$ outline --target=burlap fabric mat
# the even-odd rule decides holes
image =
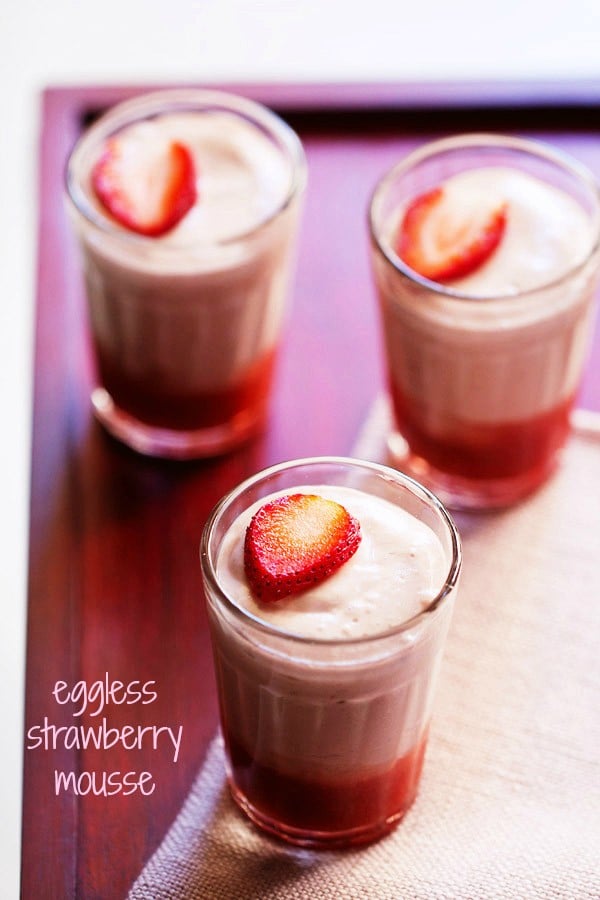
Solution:
[[[192,900],[429,900],[513,900],[600,899],[600,427],[593,415],[578,420],[584,426],[569,443],[560,472],[531,498],[509,511],[456,516],[464,545],[463,575],[440,678],[428,751],[418,799],[396,831],[373,846],[349,852],[311,852],[291,849],[258,833],[236,810],[225,787],[221,744],[217,737],[183,807],[164,840],[131,889],[131,900],[173,898]],[[380,459],[389,415],[384,401],[376,404],[354,453],[358,456]]]

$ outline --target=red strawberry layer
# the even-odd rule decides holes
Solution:
[[[253,517],[246,532],[244,551],[245,572],[254,594],[263,601],[274,601],[286,596],[300,592],[324,580],[343,565],[356,551],[361,539],[359,523],[341,504],[314,494],[295,493],[279,497],[263,505]]]

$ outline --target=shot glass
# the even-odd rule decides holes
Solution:
[[[458,508],[503,506],[516,501],[542,483],[554,469],[570,429],[570,415],[579,388],[589,342],[599,266],[600,200],[597,182],[583,166],[542,143],[496,135],[467,135],[431,142],[406,157],[381,179],[373,193],[369,213],[372,268],[379,301],[395,427],[389,439],[390,461],[430,487],[445,502]],[[523,289],[473,294],[423,278],[398,257],[394,240],[402,213],[415,198],[426,194],[460,172],[501,166],[527,175],[573,199],[589,222],[588,235],[577,262],[551,278]],[[559,242],[573,239],[567,232],[552,237]],[[529,260],[533,272],[538,260],[533,252]],[[510,265],[508,250],[504,262]]]
[[[201,564],[210,624],[229,783],[234,800],[255,824],[264,830],[294,844],[313,847],[341,847],[375,840],[393,828],[409,809],[417,793],[427,741],[435,683],[453,607],[461,562],[460,539],[451,518],[434,495],[405,475],[381,465],[344,458],[326,457],[293,461],[274,466],[242,483],[218,504],[207,521],[201,541]],[[433,531],[443,550],[443,574],[428,605],[391,628],[360,638],[314,638],[286,630],[241,607],[219,579],[218,560],[225,536],[240,513],[273,493],[312,484],[352,487],[373,498],[382,498],[406,511]]]
[[[97,378],[92,394],[93,412],[111,434],[143,454],[177,458],[211,456],[231,449],[261,429],[266,418],[276,356],[284,319],[301,203],[306,181],[306,161],[298,136],[276,114],[257,103],[224,92],[192,89],[154,92],[116,106],[84,132],[69,158],[66,174],[67,205],[81,249]],[[133,134],[139,142],[167,139],[187,145],[195,160],[199,199],[174,229],[157,237],[138,234],[118,222],[95,196],[91,173],[109,141]]]

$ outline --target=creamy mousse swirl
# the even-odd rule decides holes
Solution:
[[[593,223],[581,205],[566,192],[524,172],[505,166],[490,166],[465,171],[442,181],[444,216],[467,220],[471,209],[476,218],[483,202],[486,209],[506,205],[506,228],[498,245],[487,260],[469,275],[451,281],[447,286],[460,294],[488,297],[516,294],[550,284],[586,259],[591,251],[594,238]],[[395,214],[387,229],[391,244],[404,212],[403,208]]]
[[[441,590],[448,572],[449,563],[439,539],[427,525],[403,509],[383,499],[352,488],[320,485],[302,485],[280,493],[317,494],[342,504],[360,523],[362,539],[355,553],[339,570],[308,590],[275,602],[262,603],[253,596],[244,572],[244,540],[246,529],[254,513],[277,494],[264,498],[246,510],[236,519],[223,540],[217,564],[217,577],[223,589],[238,606],[260,619],[288,633],[321,639],[353,639],[379,634],[398,626],[426,608]]]
[[[289,166],[279,150],[255,125],[232,113],[214,110],[164,114],[126,126],[118,134],[119,141],[142,147],[154,144],[181,143],[189,150],[194,162],[197,181],[197,200],[177,226],[161,237],[151,239],[165,246],[179,247],[199,243],[218,243],[246,233],[268,218],[279,206],[286,194],[290,178]],[[95,195],[89,170],[85,189],[88,200],[99,216],[106,216],[106,211]]]

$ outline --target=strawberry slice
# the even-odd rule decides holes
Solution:
[[[279,497],[263,505],[253,517],[246,531],[244,550],[244,562],[247,579],[255,595],[263,601],[274,601],[291,594],[299,593],[310,586],[321,582],[338,569],[354,554],[361,540],[359,523],[341,504],[314,494],[295,493]]]
[[[506,227],[507,213],[506,204],[490,206],[483,200],[480,207],[475,210],[472,205],[457,209],[456,203],[446,203],[446,196],[443,187],[438,187],[414,199],[406,210],[398,232],[395,249],[398,256],[417,273],[431,280],[439,282],[452,281],[472,273],[488,259],[500,243]]]
[[[92,186],[99,200],[114,219],[131,231],[147,236],[156,237],[165,234],[177,224],[195,203],[197,197],[196,180],[194,161],[187,147],[181,143],[157,139],[145,140],[140,135],[109,138],[102,154],[92,170]]]

